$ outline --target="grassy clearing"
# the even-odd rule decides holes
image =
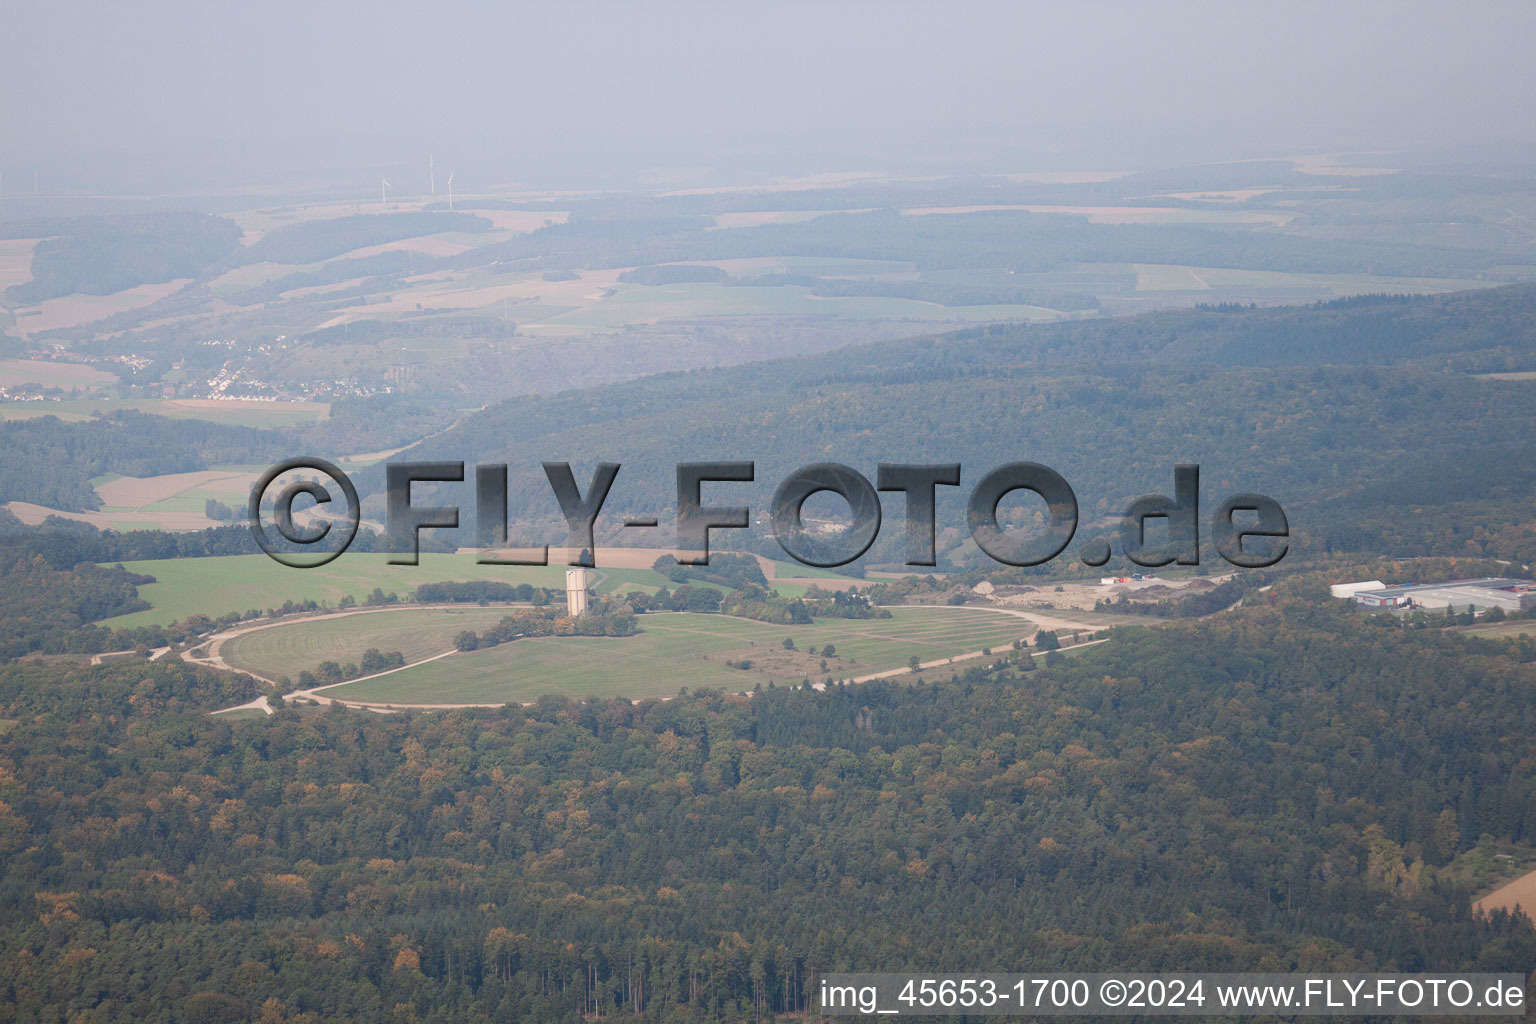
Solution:
[[[564,588],[564,566],[482,566],[469,554],[422,554],[419,566],[386,564],[387,554],[351,552],[320,568],[304,570],[286,567],[263,555],[157,560],[126,563],[129,570],[155,575],[157,582],[139,587],[139,596],[152,604],[152,609],[106,620],[105,625],[120,627],[171,623],[199,613],[215,617],[231,612],[278,607],[288,600],[335,603],[348,594],[361,602],[375,587],[404,596],[421,583],[469,580],[486,580]]]
[[[388,565],[386,554],[350,552],[322,567],[306,570],[285,567],[263,555],[157,560],[125,563],[130,570],[155,576],[157,582],[139,587],[138,595],[152,605],[151,609],[106,620],[106,624],[115,627],[168,624],[198,613],[216,617],[232,612],[278,607],[290,600],[334,604],[348,594],[361,602],[375,587],[407,597],[420,583],[479,580],[564,588],[564,566],[502,566],[477,564],[476,554],[422,554],[419,566]],[[663,587],[675,589],[677,585],[652,569],[599,568],[598,593],[611,593],[637,589],[651,594]],[[805,593],[802,585],[784,583],[773,588],[792,598]],[[204,496],[198,495],[195,502],[199,514]]]
[[[651,569],[621,568],[608,568],[599,566],[600,580],[596,588],[601,593],[625,593],[635,591],[653,594],[664,587],[675,591],[680,585],[666,576]],[[804,584],[769,581],[769,588],[786,597],[801,597],[808,588]],[[730,588],[709,582],[696,581],[686,584],[692,587],[706,587],[724,592]],[[791,571],[787,566],[778,571]],[[837,579],[834,575],[827,579]]]
[[[808,579],[823,579],[837,581],[845,581],[851,577],[830,570],[788,561],[771,559],[776,576],[787,578]]]
[[[1526,620],[1515,620],[1464,627],[1456,631],[1487,638],[1500,638],[1507,639],[1524,635],[1536,637],[1536,621]]]
[[[675,695],[680,687],[712,686],[745,691],[759,685],[800,683],[801,679],[848,678],[905,666],[914,655],[927,662],[990,647],[999,651],[1036,630],[1027,620],[1005,614],[936,608],[895,608],[891,619],[861,620],[820,619],[810,625],[776,625],[725,616],[669,613],[642,615],[640,635],[624,638],[549,637],[520,640],[487,650],[447,658],[371,680],[325,691],[338,699],[412,703],[478,703],[530,701],[542,695],[656,697]],[[828,644],[835,645],[836,655],[824,659],[820,652]],[[751,661],[750,669],[732,668],[726,661]],[[796,651],[783,648],[785,637],[794,638]]]
[[[266,712],[258,708],[240,708],[212,712],[223,720],[244,720],[263,719],[269,716]]]
[[[459,609],[400,609],[276,626],[243,634],[223,643],[220,653],[229,665],[267,678],[296,677],[303,670],[313,670],[326,659],[343,664],[358,662],[364,652],[372,647],[386,653],[400,651],[408,664],[450,650],[453,637],[462,630],[482,631],[500,621],[509,611],[503,607],[481,607],[472,605]]]
[[[1441,879],[1458,883],[1484,895],[1488,894],[1512,879],[1527,874],[1536,868],[1536,849],[1511,843],[1484,842],[1461,854],[1436,872]]]

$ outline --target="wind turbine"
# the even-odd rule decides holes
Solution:
[[[430,194],[435,196],[435,157],[429,154],[429,186]]]
[[[386,178],[381,178],[381,206],[387,208],[387,189],[390,185]]]
[[[450,213],[453,209],[453,191],[452,187],[453,181],[453,173],[450,174],[447,180],[448,194],[448,202]]]

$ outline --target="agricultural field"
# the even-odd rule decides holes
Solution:
[[[1499,372],[1470,374],[1474,379],[1508,381],[1521,381],[1536,380],[1536,371],[1515,371],[1511,372]]]
[[[204,499],[185,495],[178,496],[140,508],[108,506],[96,511],[86,512],[65,511],[29,502],[17,501],[6,503],[4,507],[26,525],[39,525],[52,516],[88,524],[95,528],[123,532],[146,529],[176,531],[202,529],[226,524],[207,518],[204,511]]]
[[[279,607],[289,600],[334,604],[347,595],[361,601],[375,588],[405,596],[421,583],[450,581],[483,580],[551,587],[564,587],[563,566],[479,566],[474,555],[422,553],[419,566],[389,565],[385,554],[350,552],[319,569],[305,570],[286,567],[261,554],[218,557],[156,560],[124,563],[132,571],[154,575],[158,582],[138,587],[138,595],[152,605],[152,609],[104,620],[105,625],[116,627],[168,624],[198,613],[216,617],[227,613]]]
[[[866,209],[857,210],[845,209],[829,209],[825,210],[770,210],[720,213],[714,216],[714,229],[730,229],[748,227],[755,227],[767,224],[787,224],[802,223],[829,214],[870,212]]]
[[[1008,320],[1052,320],[1062,314],[1042,307],[1019,305],[946,306],[912,299],[865,296],[849,297],[825,297],[812,294],[811,288],[787,285],[768,288],[727,286],[710,282],[655,286],[617,285],[614,294],[568,312],[562,312],[525,326],[532,328],[578,328],[584,330],[606,330],[639,323],[653,323],[697,317],[732,316],[833,316],[856,319],[887,319],[962,322]]]
[[[1474,909],[1484,913],[1492,913],[1498,910],[1513,912],[1518,909],[1529,915],[1536,907],[1536,870],[1522,875],[1506,883],[1474,902]]]
[[[196,502],[196,511],[201,512],[203,503],[209,498],[244,505],[259,470],[239,467],[145,477],[136,477],[107,474],[92,481],[106,507],[142,511],[183,499],[188,511],[194,509],[190,502]]]
[[[985,204],[979,205],[906,207],[899,210],[905,216],[949,216],[993,212],[1023,212],[1081,216],[1096,224],[1226,224],[1283,226],[1296,218],[1295,213],[1245,209],[1197,208],[1182,206],[1093,206],[1037,204]],[[721,213],[714,218],[716,228],[753,227],[768,224],[789,224],[800,223],[830,214],[855,214],[871,212],[869,208],[851,209],[802,210],[796,209]]]
[[[46,300],[35,306],[15,309],[16,323],[15,332],[24,336],[58,328],[72,327],[152,304],[174,293],[190,283],[191,278],[179,278],[170,281],[141,285],[106,295],[90,295],[77,293]]]
[[[1241,296],[1246,300],[1290,301],[1304,298],[1325,299],[1365,293],[1437,293],[1492,286],[1495,282],[1480,282],[1461,279],[1388,277],[1365,274],[1318,274],[1154,264],[1133,264],[1137,292],[1208,292],[1213,294],[1199,301],[1221,301]]]
[[[919,275],[915,265],[912,261],[833,256],[760,256],[698,261],[698,265],[717,267],[730,275],[744,277],[775,274],[791,274],[833,278],[869,278],[885,280],[916,280]]]
[[[514,281],[478,282],[468,278],[421,280],[417,286],[378,296],[375,301],[343,308],[321,326],[332,326],[352,320],[405,314],[422,307],[447,310],[473,310],[506,315],[522,329],[544,333],[606,331],[633,325],[685,320],[697,317],[786,316],[842,317],[864,320],[898,319],[925,322],[940,321],[1051,320],[1061,315],[1054,310],[1028,305],[950,306],[910,299],[867,296],[823,297],[802,286],[734,287],[713,283],[691,283],[651,286],[615,282],[617,272],[586,272],[576,281],[549,282],[537,277]]]
[[[0,239],[0,291],[15,285],[24,284],[32,279],[31,262],[33,250],[40,239]]]
[[[299,204],[267,207],[231,213],[231,217],[242,229],[242,245],[252,245],[272,229],[313,221],[331,219],[363,213],[382,213],[375,205],[365,209],[364,205],[353,201],[312,201]],[[389,212],[411,212],[419,209],[421,204],[397,201],[391,203]]]
[[[154,624],[168,624],[198,613],[216,617],[229,613],[278,607],[290,600],[334,604],[347,594],[360,601],[376,588],[406,596],[421,583],[475,580],[564,588],[564,564],[544,566],[480,565],[476,553],[423,553],[417,566],[387,564],[385,553],[350,552],[319,569],[303,570],[286,567],[263,555],[154,560],[124,563],[132,571],[153,575],[158,582],[139,586],[138,595],[153,606],[147,610],[105,620],[106,625],[123,628]],[[677,585],[650,568],[604,568],[605,549],[597,550],[599,594],[634,588],[650,593]],[[773,583],[769,583],[784,596],[801,596],[805,583]],[[831,589],[847,578],[816,574],[824,589]],[[799,574],[801,567],[772,562],[775,571]],[[559,559],[560,552],[552,549],[551,560]]]
[[[680,687],[712,686],[741,692],[762,685],[860,677],[907,666],[913,655],[926,663],[989,648],[999,651],[1035,633],[1037,626],[1025,617],[998,612],[937,608],[894,608],[890,619],[857,620],[821,619],[810,625],[778,625],[719,615],[656,613],[641,616],[639,635],[622,638],[548,637],[519,640],[490,649],[451,656],[372,679],[327,689],[323,695],[342,700],[433,704],[524,702],[552,692],[573,696],[665,697],[675,695]],[[836,655],[824,658],[819,652],[831,643]],[[794,640],[795,651],[783,647],[786,637]]]
[[[1438,869],[1437,879],[1456,884],[1480,894],[1473,905],[1487,912],[1497,908],[1510,909],[1518,902],[1529,912],[1536,910],[1536,878],[1531,878],[1536,865],[1536,849],[1518,843],[1491,841],[1486,836],[1476,846],[1458,855],[1449,863]]]
[[[0,419],[11,420],[53,415],[64,421],[84,421],[98,412],[107,413],[120,409],[133,410],[179,419],[200,419],[222,424],[262,427],[283,427],[326,419],[329,415],[329,403],[305,401],[269,401],[230,399],[67,399],[58,401],[0,402]]]
[[[108,473],[91,481],[102,502],[101,509],[90,512],[66,512],[27,502],[11,502],[7,507],[25,523],[36,524],[53,515],[91,524],[99,529],[131,530],[154,529],[171,530],[194,530],[222,525],[206,515],[206,502],[211,498],[234,508],[243,508],[248,500],[250,488],[263,467],[229,467],[220,469],[138,478]]]
[[[220,296],[247,290],[294,273],[319,267],[322,263],[304,264],[282,264],[269,261],[258,261],[229,270],[210,281],[208,286],[213,293]]]
[[[1523,635],[1536,637],[1536,622],[1527,619],[1492,623],[1479,624],[1459,629],[1456,631],[1486,638],[1510,639]]]
[[[1181,207],[1087,206],[1025,204],[1005,204],[944,207],[923,207],[902,209],[902,214],[912,216],[951,215],[987,212],[1016,211],[1047,214],[1060,214],[1086,217],[1094,224],[1260,224],[1283,226],[1295,218],[1295,214],[1287,212],[1227,209],[1212,209]]]
[[[507,614],[507,608],[470,606],[462,608],[409,608],[380,611],[364,610],[351,614],[253,629],[223,642],[218,655],[233,668],[248,671],[265,678],[296,677],[303,670],[313,670],[323,661],[332,660],[342,664],[357,663],[367,649],[374,648],[386,653],[400,651],[408,664],[448,651],[456,634],[464,630],[482,631],[496,624]]]
[[[32,384],[44,387],[78,390],[107,385],[114,385],[119,381],[115,375],[83,364],[43,360],[10,359],[0,361],[0,387],[14,387],[25,384]]]
[[[108,473],[90,480],[102,502],[100,509],[87,512],[64,511],[29,502],[13,501],[4,506],[28,525],[37,525],[52,515],[89,524],[99,529],[187,531],[229,524],[207,517],[205,504],[211,498],[235,509],[243,509],[248,501],[250,489],[265,466],[240,466],[148,477],[134,477]]]

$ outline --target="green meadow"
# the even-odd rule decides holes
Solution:
[[[343,700],[432,704],[526,702],[551,693],[581,698],[589,696],[660,697],[676,695],[680,687],[710,686],[742,691],[756,687],[855,677],[907,666],[914,655],[925,663],[991,647],[1000,653],[1016,640],[1031,637],[1037,628],[1026,619],[1004,613],[941,607],[892,608],[892,618],[865,620],[819,619],[809,625],[778,625],[719,615],[656,612],[639,617],[640,634],[622,638],[554,637],[529,638],[470,653],[458,654],[368,680],[327,689],[324,694]],[[830,658],[821,653],[829,643],[836,649]],[[795,643],[793,651],[783,646],[786,637]],[[948,676],[947,668],[928,670]]]

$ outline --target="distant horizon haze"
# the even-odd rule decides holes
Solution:
[[[612,4],[541,6],[361,4],[226,6],[161,0],[136,6],[71,3],[13,7],[0,67],[0,164],[4,194],[57,193],[156,194],[234,188],[348,190],[378,176],[404,175],[398,195],[426,193],[428,156],[466,192],[497,186],[631,188],[753,183],[832,170],[924,175],[1070,170],[1136,170],[1302,153],[1388,151],[1427,164],[1532,160],[1536,76],[1528,60],[1536,10],[1521,4],[1079,4]]]

